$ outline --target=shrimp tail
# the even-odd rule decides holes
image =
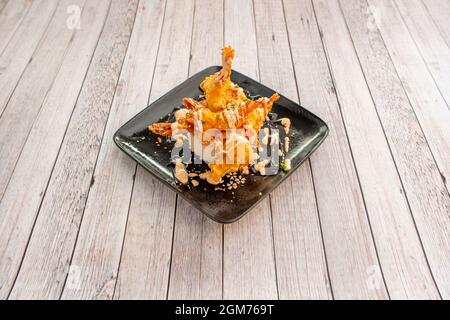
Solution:
[[[218,75],[217,80],[222,82],[223,81],[230,80],[232,64],[235,54],[235,49],[230,46],[225,46],[222,50],[222,66],[223,66]]]
[[[274,93],[270,98],[259,98],[258,100],[250,101],[247,106],[247,113],[249,113],[258,108],[263,107],[266,115],[269,113],[273,105],[280,97],[278,93]]]
[[[198,102],[191,98],[184,98],[182,101],[183,105],[188,109],[190,110],[194,110],[197,109],[198,105]]]
[[[279,100],[280,96],[278,93],[274,93],[269,99],[269,100],[272,104]]]
[[[155,123],[151,125],[148,128],[151,132],[158,135],[167,136],[171,136],[172,132],[171,125],[171,123]]]

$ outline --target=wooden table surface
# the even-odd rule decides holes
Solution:
[[[450,0],[140,0],[0,0],[0,299],[42,298],[47,299],[185,299],[312,299],[450,299]],[[152,101],[203,68],[220,63],[220,48],[227,43],[237,48],[234,68],[291,98],[326,120],[330,128],[330,136],[311,158],[249,214],[234,224],[220,225],[208,219],[126,156],[113,143],[112,136],[117,128]]]

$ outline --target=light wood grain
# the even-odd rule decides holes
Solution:
[[[351,1],[341,2],[343,11],[358,55],[378,113],[381,121],[408,198],[413,215],[421,215],[428,211],[442,214],[445,207],[441,207],[448,199],[443,198],[445,187],[441,180],[422,132],[380,35],[376,27],[367,23],[368,15],[370,11],[366,1]],[[391,298],[428,299],[437,299],[439,295],[430,272],[413,220],[407,215],[402,215],[403,211],[396,211],[394,221],[401,226],[390,232],[399,234],[399,239],[389,240],[389,244],[395,251],[397,263],[396,269],[397,275],[389,280],[389,274],[385,270],[385,275]],[[373,222],[374,237],[377,241],[380,232],[376,230],[375,220]],[[384,271],[383,257],[380,257]],[[389,225],[389,220],[385,218],[385,223]],[[383,242],[388,243],[388,238]]]
[[[108,119],[89,194],[85,207],[83,219],[77,244],[72,263],[83,269],[91,270],[96,276],[83,278],[79,288],[71,288],[66,285],[64,292],[64,298],[73,297],[83,297],[103,299],[109,299],[113,297],[122,247],[133,181],[135,166],[110,140],[114,133],[124,122],[135,114],[147,102],[157,50],[153,43],[158,42],[162,18],[154,19],[154,16],[159,16],[164,9],[164,0],[147,7],[144,2],[140,2],[134,23],[133,32],[117,86],[114,99]],[[142,35],[148,31],[153,37],[147,37],[144,42]]]
[[[0,207],[0,229],[3,236],[0,243],[0,269],[2,270],[0,290],[0,297],[8,294],[18,269],[35,217],[35,212],[22,213],[13,206],[24,203],[16,202],[15,193],[10,193],[9,198],[2,198],[18,157],[47,92],[52,84],[53,80],[59,69],[73,32],[65,28],[61,29],[61,23],[65,23],[66,15],[66,7],[71,0],[61,2],[39,48],[34,55],[34,62],[30,63],[26,70],[3,115],[0,119],[0,164],[2,171],[0,178],[0,196],[2,200]],[[73,2],[82,7],[84,1]],[[55,44],[59,45],[58,50],[54,48]]]
[[[74,33],[74,31],[66,27],[66,23],[67,15],[66,10],[68,5],[73,4],[83,9],[84,0],[73,1],[69,0],[65,0],[60,3],[48,28],[42,39],[39,47],[34,54],[31,61],[26,68],[0,119],[0,166],[3,172],[0,178],[0,197],[2,196],[6,187],[17,160],[37,115],[48,92],[51,87],[58,72]]]
[[[314,188],[309,161],[306,161],[293,175],[289,180],[283,183],[270,195],[273,221],[273,231],[279,295],[280,299],[326,299],[332,296],[329,285],[327,268],[325,259]],[[298,102],[298,96],[284,17],[282,0],[272,1],[254,1],[256,28],[261,82],[293,100]]]
[[[133,298],[138,297],[148,299],[166,299],[167,295],[170,267],[176,197],[175,193],[164,186],[138,165],[130,207],[128,222],[119,273],[120,292],[118,298]],[[164,22],[160,42],[157,62],[149,101],[153,101],[186,79],[188,74],[191,37],[194,9],[194,0],[180,2],[173,0],[167,0]]]
[[[450,47],[450,2],[447,0],[422,0],[422,1],[431,17],[434,22],[438,28],[447,45]]]
[[[3,88],[0,92],[0,118],[11,95],[25,68],[29,62],[57,7],[57,0],[37,0],[32,3],[28,13],[13,37],[9,42],[7,47],[0,56],[0,88]]]
[[[175,197],[172,191],[155,179],[144,180],[140,179],[135,181],[134,190],[141,190],[146,188],[148,192],[139,204],[143,208],[136,215],[136,205],[131,204],[123,251],[118,278],[114,299],[165,299],[167,294],[168,279],[173,230],[173,223],[175,207]]]
[[[108,239],[108,234],[90,234],[87,225],[97,223],[88,216],[84,217],[85,206],[90,188],[94,183],[93,171],[97,162],[100,145],[104,136],[104,130],[113,99],[114,91],[120,87],[118,81],[134,23],[137,7],[137,1],[119,1],[113,0],[105,26],[92,61],[93,67],[89,69],[88,74],[64,142],[59,155],[46,196],[51,212],[59,205],[53,201],[63,194],[69,194],[70,198],[64,203],[71,203],[71,208],[58,208],[66,213],[62,229],[66,231],[65,247],[63,261],[63,267],[60,272],[67,272],[69,265],[80,273],[69,273],[62,292],[62,299],[79,298],[107,298],[111,296],[110,286],[114,287],[115,279],[109,279],[94,288],[90,285],[90,281],[97,276],[101,278],[103,269],[108,270],[109,264],[99,259],[99,266],[92,266],[85,262],[92,255],[101,255],[97,248],[90,250],[89,246],[96,241],[96,236]],[[66,175],[79,186],[76,191],[70,193],[60,187],[68,185],[61,181]],[[78,232],[78,241],[71,260],[70,255]],[[108,212],[96,212],[101,216],[105,217]]]
[[[224,267],[223,282],[224,290],[223,299],[256,299],[260,298],[271,299],[278,298],[272,231],[272,224],[269,198],[267,198],[240,220],[232,224],[224,226]],[[259,78],[258,63],[258,57],[252,1],[245,1],[225,0],[225,43],[233,46],[237,53],[234,61],[233,68],[255,79]]]
[[[446,191],[440,183],[430,156],[425,156],[417,153],[417,146],[413,145],[411,151],[407,155],[405,161],[417,163],[426,161],[421,169],[417,168],[411,169],[412,173],[405,175],[405,184],[418,228],[426,254],[442,297],[448,297],[449,292],[448,273],[450,262],[448,258],[450,248],[448,235],[450,228],[448,216],[449,208],[448,186]],[[426,123],[422,122],[422,128],[432,152],[434,150],[431,138],[436,138],[428,134],[442,130],[447,131],[448,127],[443,127],[435,117],[440,113],[444,118],[448,118],[444,103],[423,65],[416,54],[412,54],[410,50],[404,50],[405,38],[393,37],[392,33],[383,26],[388,17],[392,28],[396,29],[400,24],[399,18],[392,9],[392,2],[389,7],[379,7],[386,13],[378,24],[387,48],[392,59],[410,102],[419,120],[423,120],[423,116],[430,116],[434,119],[428,119]],[[448,164],[449,154],[440,159]],[[434,157],[439,167],[438,154],[434,153]],[[449,135],[445,133],[442,137],[448,141]],[[402,151],[407,152],[406,147],[402,145]],[[426,179],[422,184],[421,179]],[[423,185],[426,190],[421,190]],[[444,154],[447,150],[441,150]],[[420,179],[415,175],[419,175]]]
[[[371,251],[367,252],[365,248],[373,249],[371,237],[367,230],[366,212],[344,124],[341,115],[334,84],[329,71],[311,1],[284,1],[288,32],[290,40],[300,99],[302,104],[327,122],[330,130],[329,136],[317,152],[312,156],[311,161],[319,212],[321,220],[327,258],[334,298],[339,299],[361,296],[367,289],[367,275],[364,266],[361,273],[348,272],[354,265],[363,266],[372,261]],[[361,230],[350,237],[346,230]]]
[[[429,17],[425,7],[420,0],[412,0],[408,1],[402,0],[396,0],[397,7],[404,22],[425,63],[448,107],[450,103],[450,47],[446,45],[437,27]]]
[[[32,0],[17,0],[15,1],[10,1],[7,3],[4,1],[0,2],[0,55],[4,51],[10,40],[19,26],[21,22],[27,13],[32,3]]]
[[[419,243],[406,198],[381,125],[363,74],[356,55],[337,1],[315,1],[314,5],[320,27],[323,34],[323,41],[332,74],[336,83],[336,88],[354,159],[365,201],[368,215],[372,230],[385,282],[392,297],[407,297],[403,284],[404,279],[398,280],[400,270],[400,276],[408,271],[409,259],[408,252],[403,252],[404,243],[416,243],[415,247],[421,254]],[[366,264],[366,272],[371,269],[370,264]],[[372,287],[370,293],[375,292],[376,287]],[[333,40],[340,39],[339,43]],[[378,174],[383,171],[383,175]]]
[[[450,29],[450,2],[446,0],[222,0],[215,1],[199,0],[110,0],[99,2],[83,0],[0,0],[0,299],[112,299],[222,299],[332,298],[341,299],[429,299],[450,298],[450,245],[449,194],[450,112],[448,104]],[[201,69],[220,63],[220,49],[224,43],[237,48],[233,68],[279,91],[323,118],[330,128],[330,135],[311,158],[256,208],[238,222],[224,226],[210,220],[120,152],[111,141],[114,131],[142,108]],[[80,29],[70,30],[67,24],[73,3],[82,8]]]
[[[222,236],[223,226],[214,222],[190,205],[183,198],[178,198],[175,225],[168,297],[170,299],[222,299]],[[189,68],[189,76],[194,74],[209,66],[221,64],[221,50],[223,43],[223,1],[196,0],[195,5],[192,40],[191,57]]]
[[[30,214],[37,214],[43,197],[66,130],[94,52],[108,12],[110,1],[102,1],[101,5],[91,2],[87,2],[80,19],[83,27],[75,33],[74,37],[60,70],[37,118],[18,161],[0,207],[10,205],[10,210],[14,212],[26,212]],[[64,242],[64,227],[60,222],[64,218],[62,212],[57,211],[52,215],[44,209],[35,224],[20,271],[9,299],[58,299],[66,274],[63,266],[67,262],[60,259],[62,250],[67,248],[59,244]],[[46,152],[41,152],[44,145]],[[63,270],[54,272],[60,268]],[[44,255],[45,250],[49,253]]]
[[[179,198],[177,202],[177,207],[173,251],[170,275],[169,293],[168,299],[222,299],[222,226],[206,217],[200,212],[191,206],[186,200]]]
[[[376,22],[385,43],[388,51],[419,121],[424,132],[443,179],[446,184],[447,190],[450,190],[450,161],[450,125],[450,112],[433,80],[414,43],[401,19],[401,18],[392,1],[368,1],[370,5],[375,6],[380,13]]]
[[[297,78],[300,99],[303,105],[319,115],[327,122],[330,128],[329,136],[320,149],[313,156],[311,161],[318,206],[322,224],[322,228],[328,265],[334,297],[338,299],[344,299],[365,295],[373,297],[377,293],[367,288],[367,267],[377,268],[377,262],[373,255],[373,246],[370,232],[367,227],[366,214],[358,180],[335,92],[335,88],[329,72],[312,6],[309,1],[296,2],[292,1],[284,1],[288,30]],[[358,272],[347,272],[355,266],[362,269]],[[347,230],[359,230],[349,237]],[[379,289],[383,289],[382,279],[378,278],[379,284]]]
[[[85,209],[78,243],[86,245],[74,254],[74,260],[80,261],[79,265],[81,269],[94,270],[95,277],[83,279],[82,290],[92,297],[101,298],[113,298],[125,230],[136,165],[110,141],[115,131],[125,122],[147,104],[157,52],[157,48],[154,44],[158,42],[162,24],[165,1],[156,1],[150,4],[140,0],[138,7],[131,37],[110,112],[95,170]],[[64,292],[66,296],[78,296],[77,289],[66,287]]]
[[[92,175],[105,124],[128,42],[137,4],[134,0],[130,3],[115,0],[110,9],[110,13],[96,50],[86,79],[70,123],[57,160],[41,207],[40,214],[52,223],[46,225],[49,236],[56,236],[57,241],[52,242],[61,256],[54,255],[58,263],[58,268],[53,270],[57,279],[57,290],[61,290],[64,283],[60,280],[67,274],[72,249],[75,241],[87,194],[92,179]],[[27,236],[26,229],[16,233],[23,237]],[[20,217],[25,219],[25,214]]]

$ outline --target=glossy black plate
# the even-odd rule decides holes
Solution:
[[[114,140],[117,146],[156,177],[202,212],[215,221],[222,223],[230,223],[239,219],[254,206],[265,197],[300,166],[324,140],[328,133],[328,127],[322,120],[296,103],[282,96],[273,107],[271,116],[280,118],[287,117],[291,119],[290,138],[290,148],[286,157],[291,159],[291,170],[287,172],[280,171],[275,175],[270,176],[252,175],[245,175],[246,182],[237,189],[222,191],[215,190],[216,186],[211,186],[205,181],[200,180],[200,186],[189,188],[176,182],[170,156],[173,142],[165,139],[158,145],[156,141],[157,137],[147,130],[148,125],[168,118],[175,108],[179,107],[184,97],[198,97],[202,93],[199,88],[199,84],[206,76],[218,71],[222,67],[212,66],[200,72],[176,87],[153,103],[122,126],[114,135]],[[264,96],[268,97],[275,92],[254,80],[234,70],[231,77],[233,81],[244,89],[253,97]]]

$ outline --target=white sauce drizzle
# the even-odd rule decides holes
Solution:
[[[181,161],[181,159],[177,159],[176,163],[175,164],[175,178],[183,184],[187,184],[189,178],[184,165]]]
[[[265,175],[265,168],[266,166],[269,162],[269,160],[265,160],[261,161],[256,164],[255,165],[255,170],[257,170],[261,175]]]
[[[283,126],[286,134],[288,134],[290,129],[291,124],[291,120],[288,118],[284,118],[280,119],[281,123]]]
[[[285,166],[285,170],[287,171],[291,170],[291,160],[289,159],[285,159],[284,162]]]

